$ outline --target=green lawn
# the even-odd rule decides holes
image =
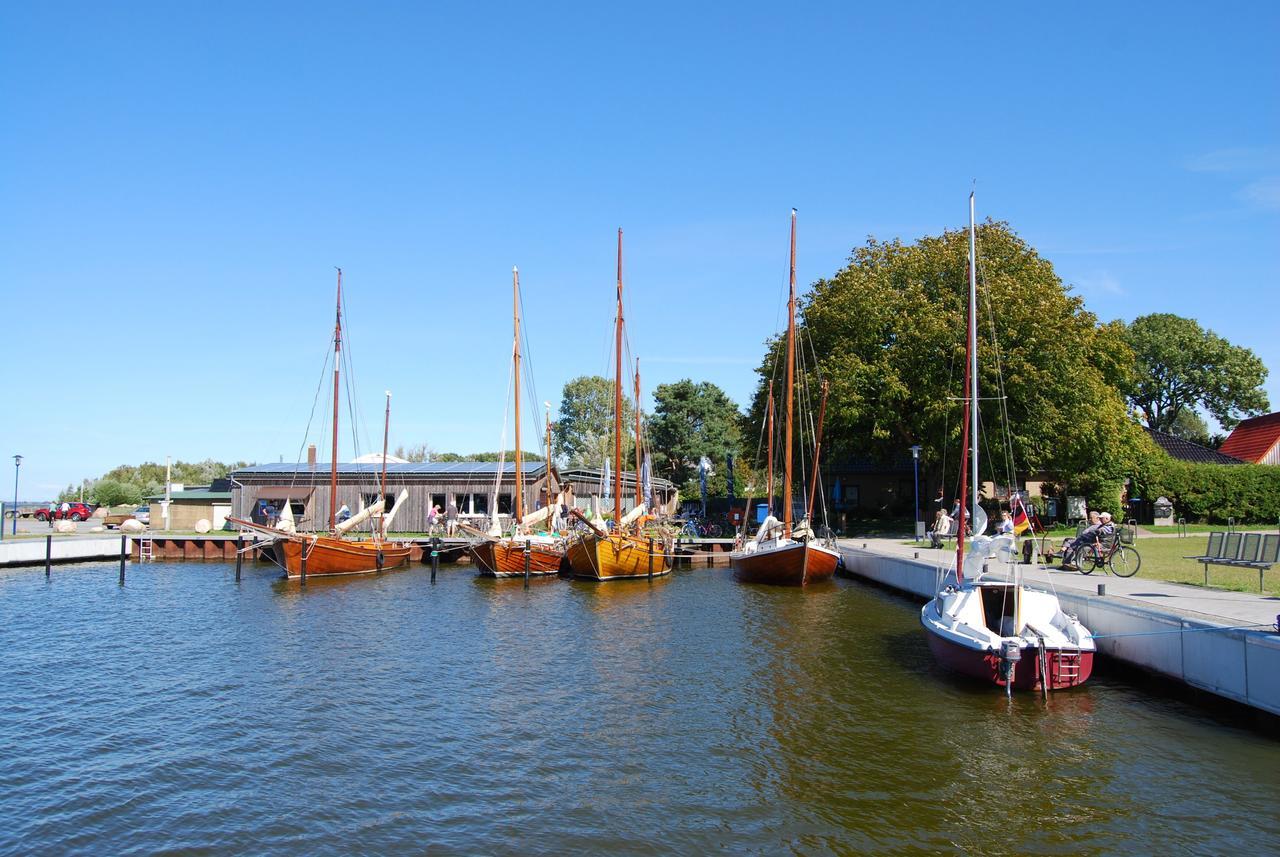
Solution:
[[[1227,526],[1223,524],[1208,524],[1190,523],[1185,525],[1185,531],[1192,533],[1204,533],[1227,530]],[[1277,527],[1276,522],[1271,523],[1237,524],[1233,527],[1237,531],[1275,531]],[[1148,526],[1142,528],[1153,534],[1176,534],[1179,530],[1179,526]]]

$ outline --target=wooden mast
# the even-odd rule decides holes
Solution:
[[[339,379],[341,340],[342,286],[342,269],[337,267],[337,285],[336,318],[334,338],[333,404],[332,439],[329,530],[336,531],[338,471],[338,445]]]
[[[622,443],[621,439],[622,423],[622,387],[621,382],[623,315],[622,245],[623,231],[619,227],[618,232],[617,261],[617,301],[615,327],[615,371],[614,434],[615,444],[614,467],[614,525],[616,530],[622,517],[621,472]]]
[[[639,358],[636,358],[636,367],[634,379],[635,443],[635,476],[636,502],[637,508],[644,502],[643,487],[641,478],[642,462],[641,439],[641,390],[640,383]]]
[[[513,360],[515,407],[514,439],[515,443],[515,503],[514,507],[515,521],[518,526],[523,517],[523,488],[522,457],[520,437],[520,378],[521,368],[520,364],[519,297],[518,268],[513,266],[513,317],[514,321]]]
[[[767,462],[767,514],[772,514],[772,504],[774,488],[774,416],[773,379],[769,381],[767,408],[768,455]]]
[[[812,531],[812,514],[816,494],[826,405],[829,387],[829,383],[824,380],[821,389],[821,398],[819,414],[815,438],[815,448],[806,511],[806,518]]]
[[[546,460],[545,473],[546,505],[549,509],[553,502],[551,478],[552,456],[551,448],[552,444],[550,410],[550,403],[546,402]],[[554,517],[554,511],[548,516],[548,530],[552,530],[550,523]]]
[[[794,388],[795,341],[795,280],[796,234],[796,211],[793,207],[791,217],[788,318],[787,357],[785,396],[785,411],[784,503],[783,534],[785,538],[790,538],[792,529],[792,476],[793,454],[793,422],[792,417]]]
[[[385,391],[386,399],[386,404],[384,422],[384,441],[382,455],[382,463],[380,485],[380,498],[385,504],[386,494],[387,456],[388,451],[390,406],[391,402],[391,391]],[[380,525],[375,532],[375,539],[383,532]],[[384,520],[386,511],[385,506],[383,512],[379,517]]]

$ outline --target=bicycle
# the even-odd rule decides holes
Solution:
[[[1103,546],[1096,542],[1076,548],[1073,560],[1082,574],[1087,575],[1104,566],[1111,573],[1117,576],[1126,578],[1134,576],[1141,567],[1141,556],[1134,547],[1123,544],[1120,538],[1116,536],[1109,545]]]

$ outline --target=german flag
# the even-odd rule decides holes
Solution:
[[[1014,530],[1015,534],[1020,536],[1025,532],[1030,529],[1032,525],[1024,505],[1020,499],[1015,499],[1013,506],[1014,510],[1013,519]]]

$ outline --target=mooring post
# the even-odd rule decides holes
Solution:
[[[235,579],[238,584],[241,580],[242,565],[243,555],[243,535],[237,537],[236,544],[236,556]]]
[[[531,566],[531,553],[529,544],[526,540],[523,551],[524,569],[524,588],[528,589],[530,584]]]
[[[46,539],[46,545],[45,568],[46,578],[49,579],[51,572],[51,550],[52,536],[47,534]]]
[[[307,555],[305,543],[303,544],[301,553],[300,570],[300,585],[305,587],[307,582]]]
[[[376,553],[376,573],[380,574],[382,572],[384,565],[384,556],[382,548],[380,546]]]
[[[651,580],[653,576],[653,552],[654,544],[653,539],[651,536],[648,540],[648,578]]]
[[[431,582],[435,583],[439,564],[439,558],[440,538],[437,536],[432,538],[431,545],[432,545],[431,560]]]
[[[1100,596],[1106,596],[1106,583],[1098,583],[1097,586],[1097,594]]]
[[[119,584],[122,585],[125,583],[127,550],[127,536],[122,535],[120,545],[120,555]]]

